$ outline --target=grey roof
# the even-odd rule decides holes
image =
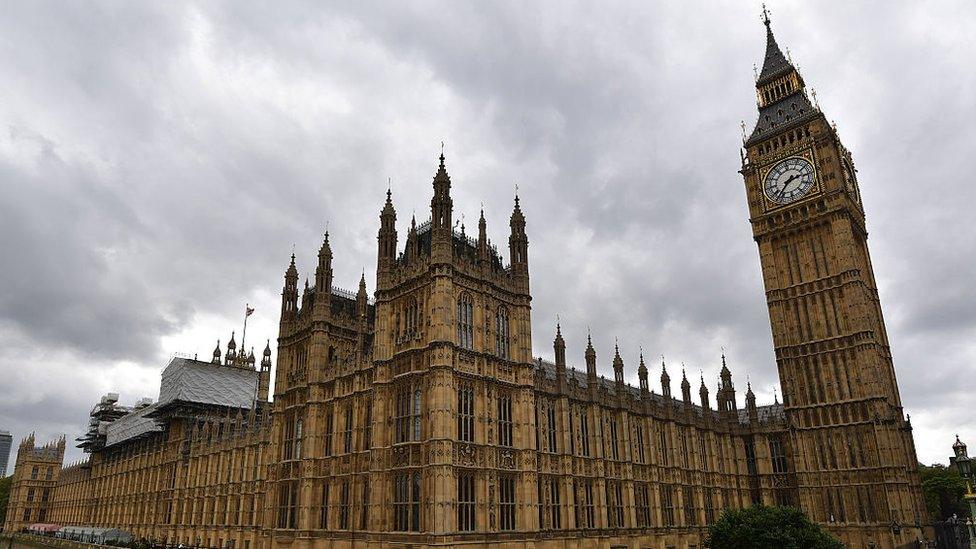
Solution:
[[[767,34],[767,42],[764,61],[761,72],[757,81],[757,85],[761,85],[772,81],[794,69],[792,65],[782,52],[777,44],[768,21],[766,22]]]
[[[120,418],[105,425],[105,446],[109,446],[133,439],[145,435],[162,431],[163,427],[160,422],[150,417],[152,413],[159,405],[153,404],[138,409]]]
[[[815,118],[819,112],[810,102],[803,90],[799,89],[793,93],[775,102],[760,108],[759,115],[755,128],[746,143],[747,147],[766,137]]]
[[[184,358],[175,357],[163,371],[157,408],[177,402],[222,406],[233,408],[250,408],[253,404],[258,386],[259,372],[251,369],[245,369],[226,366]]]

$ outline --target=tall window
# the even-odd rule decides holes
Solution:
[[[320,529],[328,529],[329,525],[328,521],[329,515],[329,490],[330,486],[328,480],[323,482],[322,489],[322,495],[320,517],[319,525]]]
[[[582,456],[586,457],[590,457],[590,448],[588,432],[588,417],[585,408],[580,410],[579,415],[580,430],[581,452]]]
[[[407,384],[399,389],[396,396],[395,442],[398,443],[421,440],[421,389]]]
[[[661,497],[662,513],[665,526],[675,526],[674,515],[674,508],[672,486],[666,484],[661,486]]]
[[[683,489],[684,511],[686,525],[698,525],[698,519],[696,509],[694,503],[694,494],[692,486],[685,486]]]
[[[773,472],[776,473],[784,473],[788,472],[787,461],[785,449],[781,438],[777,436],[769,438],[769,443]]]
[[[326,407],[325,414],[325,426],[324,449],[324,456],[331,456],[333,449],[333,408],[331,404]]]
[[[515,530],[516,525],[515,500],[516,502],[515,489],[515,478],[511,476],[502,476],[499,480],[499,506],[500,530]]]
[[[706,525],[712,525],[715,521],[715,516],[714,495],[711,489],[705,488],[703,493],[705,517]]]
[[[622,492],[621,484],[617,481],[610,481],[608,480],[606,484],[607,511],[608,519],[608,524],[610,528],[621,528],[625,526],[624,522]]]
[[[459,441],[470,442],[474,442],[474,392],[472,386],[464,385],[458,388],[458,406],[457,429],[457,437]]]
[[[551,403],[549,403],[547,411],[547,436],[550,452],[556,452],[557,448],[556,414],[555,406]]]
[[[617,420],[614,416],[608,419],[610,435],[610,452],[612,460],[619,460],[617,429]]]
[[[549,510],[550,520],[550,524],[553,529],[561,529],[561,499],[559,479],[555,477],[549,478],[550,502]]]
[[[587,529],[595,527],[593,488],[593,483],[592,479],[577,479],[575,482],[575,502],[574,511],[576,526],[579,529]]]
[[[642,464],[646,463],[645,459],[644,436],[643,425],[639,421],[636,425],[635,434],[636,454],[637,462]]]
[[[279,488],[278,515],[278,528],[287,529],[296,529],[297,516],[298,481],[288,481],[280,483]]]
[[[499,445],[507,447],[513,446],[513,434],[512,411],[512,400],[510,395],[498,396],[498,419]]]
[[[342,484],[340,494],[339,521],[339,530],[347,530],[349,527],[350,503],[350,484],[348,480],[345,480]]]
[[[467,349],[473,349],[473,307],[470,295],[465,293],[460,296],[457,305],[457,339],[460,346]]]
[[[706,450],[706,444],[705,437],[704,433],[699,432],[698,436],[699,452],[701,468],[703,471],[707,471],[710,469],[708,465],[708,458]]]
[[[360,530],[367,530],[368,526],[369,509],[370,501],[370,485],[368,476],[364,476],[362,484],[362,498],[361,505],[360,526]]]
[[[496,353],[500,358],[509,359],[509,345],[510,341],[509,326],[509,318],[507,309],[500,306],[496,312]]]
[[[635,487],[636,518],[638,527],[651,527],[650,512],[650,496],[648,484],[643,483],[637,483]]]
[[[303,420],[300,418],[298,418],[295,425],[294,444],[294,458],[298,460],[302,459],[302,449],[303,427]]]
[[[346,406],[344,414],[343,446],[343,453],[352,453],[352,430],[353,414],[352,405],[351,403]]]
[[[474,473],[464,472],[458,476],[457,497],[458,501],[457,514],[457,523],[459,531],[475,531],[475,478]]]
[[[395,482],[394,497],[394,530],[399,531],[420,531],[420,473],[406,473],[397,475]]]
[[[367,401],[366,406],[364,424],[363,450],[369,450],[371,447],[372,423],[372,408],[373,406],[371,397]]]
[[[660,437],[660,463],[665,466],[669,465],[669,458],[670,450],[666,425],[661,425],[659,433]]]

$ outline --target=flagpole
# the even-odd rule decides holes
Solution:
[[[245,308],[245,314],[242,335],[241,350],[241,354],[246,352],[245,342],[246,336],[246,328],[248,315],[249,304],[246,303]],[[242,360],[241,362],[243,363],[246,361]]]

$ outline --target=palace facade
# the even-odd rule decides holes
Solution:
[[[760,406],[748,385],[741,405],[725,356],[714,400],[702,379],[672,381],[664,363],[653,389],[643,356],[636,366],[640,386],[628,386],[619,349],[612,358],[613,380],[598,376],[598,358],[588,337],[581,370],[571,368],[560,326],[554,326],[553,361],[533,358],[527,221],[516,196],[509,226],[507,258],[490,243],[483,214],[475,236],[455,228],[450,180],[443,153],[433,178],[430,220],[412,221],[402,241],[390,191],[379,217],[376,288],[370,297],[363,277],[355,294],[335,287],[332,246],[326,233],[311,284],[301,288],[293,255],[284,277],[273,402],[268,399],[272,352],[267,347],[260,363],[231,340],[225,353],[218,344],[210,362],[175,357],[163,372],[158,400],[124,408],[112,394],[93,407],[89,432],[78,440],[90,458],[61,470],[62,440],[44,509],[12,504],[6,528],[16,530],[34,522],[118,527],[160,542],[220,548],[401,547],[405,546],[701,548],[705,530],[725,509],[761,504],[798,506],[852,547],[905,547],[920,538],[925,518],[910,423],[904,419],[866,242],[864,218],[853,160],[820,110],[807,99],[802,78],[777,45],[767,21],[767,55],[758,79],[759,121],[744,146],[742,169],[765,285],[784,402]],[[18,457],[15,487],[26,486],[29,462]],[[19,449],[25,456],[38,454],[32,439]]]

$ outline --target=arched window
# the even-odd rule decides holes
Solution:
[[[500,358],[509,359],[509,346],[510,342],[508,310],[504,307],[499,307],[496,313],[496,353]]]
[[[473,306],[471,298],[469,294],[465,293],[459,297],[457,304],[457,341],[460,346],[466,349],[473,349]]]

